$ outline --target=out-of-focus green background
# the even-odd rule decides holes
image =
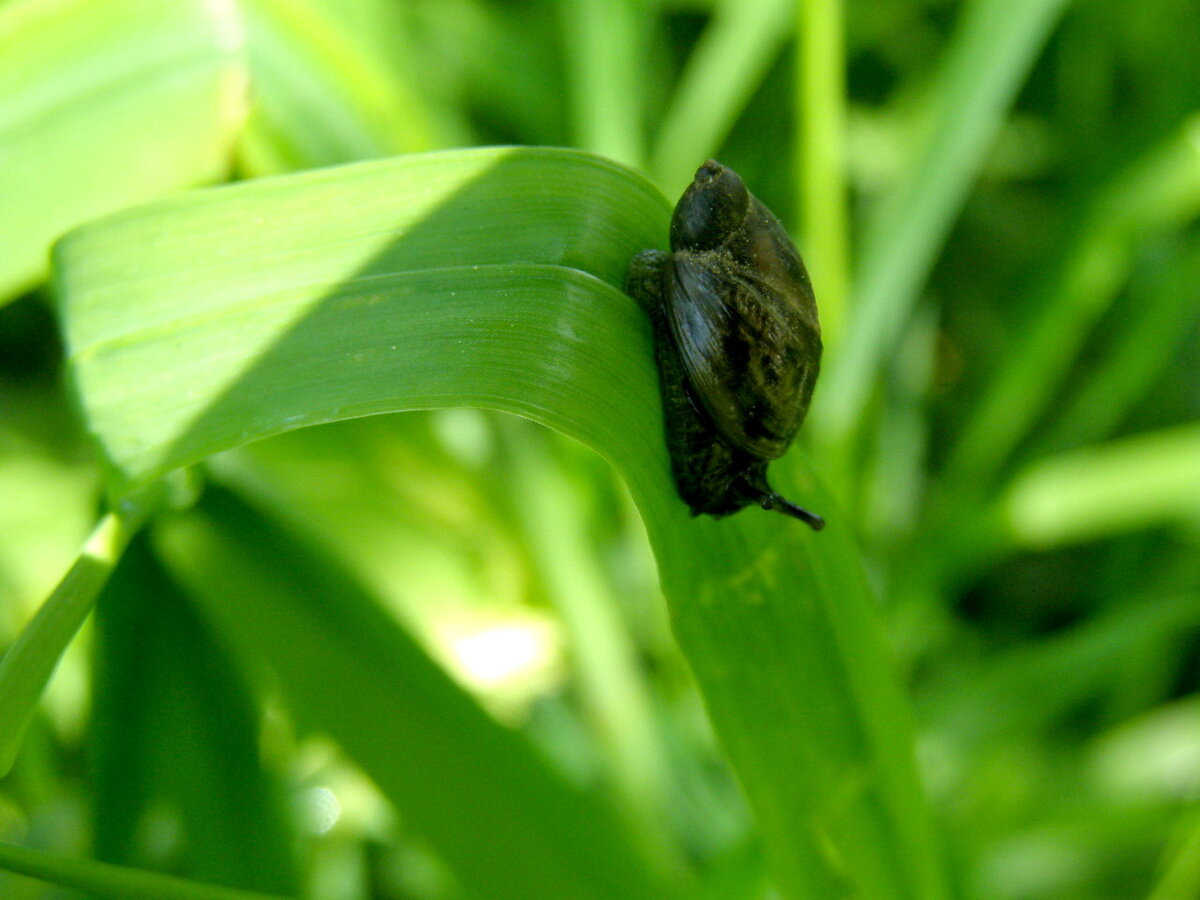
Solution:
[[[676,0],[2,0],[0,33],[0,650],[10,644],[74,559],[101,510],[104,469],[66,382],[49,260],[54,240],[95,217],[193,188],[400,154],[490,144],[569,146],[594,151],[643,173],[673,200],[708,155],[733,166],[792,231],[812,270],[826,333],[825,369],[801,444],[837,506],[819,511],[853,528],[915,711],[919,760],[953,897],[1011,900],[1200,897],[1200,63],[1200,6],[1191,0],[793,2]],[[293,432],[218,455],[205,466],[210,495],[284,525],[353,574],[495,718],[525,734],[570,782],[607,790],[655,870],[703,898],[771,897],[759,835],[669,628],[644,527],[625,489],[602,459],[561,435],[503,414],[458,409],[367,418]],[[93,621],[56,671],[12,773],[0,782],[0,840],[234,884],[338,899],[481,897],[479,876],[455,871],[334,742],[294,722],[277,692],[179,602],[155,555],[209,561],[186,527],[149,547],[135,543]],[[226,777],[281,820],[256,820],[240,849],[204,798]],[[224,684],[227,669],[257,689],[206,696],[208,718],[178,718],[202,684]],[[36,881],[0,873],[4,898],[66,897]],[[159,630],[186,633],[192,658],[150,652]],[[262,603],[249,583],[237,602]]]

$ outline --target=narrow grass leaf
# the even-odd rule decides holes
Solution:
[[[690,180],[699,160],[714,155],[754,93],[791,32],[793,0],[720,0],[715,6],[712,19],[694,49],[659,128],[651,156],[651,169],[658,183],[673,196],[679,194]]]
[[[612,772],[612,784],[644,837],[681,877],[688,868],[670,837],[666,814],[670,763],[659,722],[655,721],[652,697],[638,671],[643,662],[615,603],[615,590],[595,555],[593,534],[586,519],[595,504],[585,500],[538,436],[504,421],[502,431],[515,497],[512,513],[523,533],[533,568],[563,624],[585,721],[604,751]]]
[[[570,87],[575,145],[597,152],[635,168],[644,166],[643,122],[645,89],[643,84],[649,20],[646,0],[560,0],[560,10]]]
[[[7,774],[15,760],[22,738],[42,693],[62,654],[83,623],[133,535],[137,532],[146,513],[145,506],[126,503],[123,512],[109,514],[102,518],[69,571],[0,661],[0,775]]]
[[[413,94],[396,81],[371,48],[345,27],[320,3],[309,0],[239,0],[246,33],[247,63],[253,85],[254,106],[238,146],[242,167],[252,174],[275,173],[431,149],[432,129],[428,114]]]
[[[1112,684],[1126,680],[1148,648],[1184,644],[1200,623],[1200,607],[1191,596],[1180,593],[1167,577],[1152,577],[1141,595],[1122,599],[1122,604],[1062,632],[990,657],[950,668],[927,693],[924,718],[935,731],[968,752],[984,753],[1007,741],[1026,737],[1034,741],[1063,717],[1106,694]],[[1164,655],[1155,652],[1154,657],[1161,665]]]
[[[786,495],[817,493],[813,508],[830,513],[831,524],[819,537],[783,527],[774,517],[749,512],[729,521],[647,521],[677,637],[698,678],[716,727],[753,806],[784,895],[799,898],[856,895],[878,898],[946,896],[931,826],[913,769],[909,709],[896,681],[890,652],[851,532],[809,471],[804,481],[782,486]]]
[[[797,0],[796,128],[797,134],[793,181],[800,195],[797,207],[802,210],[806,262],[819,292],[822,339],[829,352],[841,341],[846,319],[849,288],[849,216],[847,206],[845,143],[845,115],[846,95],[842,0]]]
[[[1194,286],[1200,283],[1200,241],[1192,239],[1189,246],[1171,248],[1165,253],[1155,253],[1145,260],[1143,276],[1135,279],[1130,288],[1128,326],[1110,340],[1103,360],[1090,371],[1082,385],[1073,393],[1064,412],[1056,417],[1044,438],[1038,442],[1040,448],[1065,449],[1109,437],[1125,417],[1138,406],[1177,355],[1200,316]]]
[[[921,288],[1015,97],[1068,0],[976,0],[965,9],[940,74],[929,95],[934,111],[905,175],[879,204],[864,237],[844,342],[829,362],[813,411],[811,426],[826,444],[841,445],[857,427],[874,380],[885,360],[894,352],[920,294]]]
[[[1144,243],[1181,227],[1200,214],[1200,117],[1195,117],[1121,174],[1099,194],[1085,215],[1077,238],[1066,254],[1063,267],[1042,290],[1035,320],[1022,332],[965,424],[947,462],[947,480],[955,484],[985,484],[992,480],[1060,386],[1095,322],[1109,307],[1126,280]]]
[[[0,842],[0,868],[63,887],[74,889],[101,900],[284,900],[281,896],[201,884],[173,877],[95,861],[75,859]]]
[[[1159,874],[1147,900],[1185,900],[1200,893],[1200,812],[1190,806],[1181,816],[1176,832],[1164,853]]]
[[[939,857],[915,770],[909,714],[850,531],[809,471],[780,489],[826,513],[832,526],[818,536],[781,517],[752,510],[722,521],[690,518],[671,485],[647,321],[635,302],[616,289],[632,253],[665,240],[670,206],[637,176],[581,153],[513,149],[442,154],[339,169],[228,188],[130,212],[78,232],[61,245],[59,283],[74,382],[90,426],[112,463],[118,485],[133,486],[223,449],[288,429],[370,413],[462,405],[494,408],[536,419],[585,443],[614,465],[629,486],[649,532],[678,638],[704,692],[718,734],[757,814],[781,889],[790,897],[936,898],[944,896]]]
[[[1043,548],[1082,541],[1162,523],[1200,520],[1200,425],[1191,424],[1082,449],[1038,462],[1016,476],[1001,502],[1013,537],[1021,546]]]
[[[126,552],[98,603],[95,630],[90,769],[95,789],[93,816],[93,853],[106,862],[177,871],[199,881],[238,888],[285,893],[297,892],[292,805],[265,766],[258,739],[260,724],[256,705],[232,659],[180,589],[165,572],[141,534]],[[166,821],[179,829],[175,841],[147,841],[145,824],[167,809],[177,814]]]
[[[615,814],[602,798],[569,786],[518,733],[494,722],[379,606],[318,550],[290,536],[226,491],[211,489],[195,511],[157,526],[158,544],[171,567],[201,604],[205,614],[245,660],[267,662],[292,713],[306,729],[331,735],[396,805],[407,825],[422,835],[468,888],[483,896],[520,900],[671,896],[626,838]]]

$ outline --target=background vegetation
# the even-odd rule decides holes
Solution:
[[[789,0],[508,0],[2,0],[0,33],[0,647],[0,885],[3,897],[234,897],[213,887],[325,898],[760,897],[1185,898],[1200,895],[1200,666],[1200,229],[1200,8],[1188,0],[793,2]],[[814,275],[828,344],[824,372],[800,445],[772,470],[782,489],[832,522],[820,536],[753,509],[722,523],[690,521],[667,482],[647,323],[618,289],[628,257],[665,241],[669,205],[708,155],[732,165],[792,229]],[[507,144],[546,149],[424,152]]]

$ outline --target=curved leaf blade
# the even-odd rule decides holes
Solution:
[[[634,302],[616,290],[631,255],[665,238],[670,208],[641,178],[587,154],[546,150],[487,150],[414,157],[238,186],[136,210],[75,233],[59,249],[59,279],[72,374],[83,408],[124,490],[222,449],[290,428],[357,415],[439,406],[484,405],[531,417],[591,445],[623,475],[647,524],[677,635],[705,695],[716,727],[759,819],[781,888],[790,896],[943,897],[946,889],[913,761],[909,715],[853,541],[826,502],[833,525],[820,536],[754,510],[726,520],[690,519],[671,486],[647,324]]]

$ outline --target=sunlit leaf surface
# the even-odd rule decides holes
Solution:
[[[87,420],[111,462],[118,492],[229,447],[289,429],[372,413],[461,405],[492,407],[536,419],[583,441],[609,460],[628,483],[649,531],[678,638],[700,682],[718,732],[757,814],[781,884],[794,896],[832,896],[845,888],[879,898],[942,896],[939,868],[913,767],[910,725],[863,573],[848,532],[812,478],[785,490],[827,513],[834,525],[819,536],[787,519],[753,510],[720,522],[691,519],[670,484],[647,324],[636,304],[617,289],[631,254],[665,239],[668,206],[640,177],[595,157],[568,151],[498,149],[418,156],[247,184],[135,209],[77,232],[60,246],[58,284],[75,388]]]
[[[227,172],[233,139],[247,112],[245,72],[239,61],[243,38],[233,3],[198,0],[22,0],[0,5],[0,236],[0,301],[43,279],[47,271],[49,244],[69,228],[95,216],[183,187],[221,178]]]

